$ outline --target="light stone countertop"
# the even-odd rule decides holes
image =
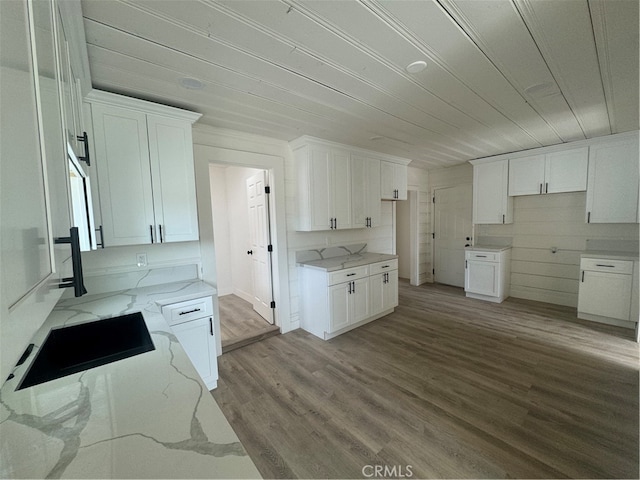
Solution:
[[[374,263],[387,261],[397,259],[397,255],[384,254],[380,253],[367,253],[339,256],[326,259],[299,262],[298,265],[307,268],[311,268],[331,272],[349,268],[357,267]]]
[[[157,301],[165,304],[215,294],[215,289],[201,281],[187,281],[61,300],[32,340],[36,346],[26,362],[14,370],[15,378],[6,381],[0,390],[0,476],[5,478],[261,478],[259,473],[213,398],[207,390],[161,313]],[[38,352],[38,348],[52,327],[79,323],[141,310],[156,350],[17,391],[15,389]]]
[[[638,261],[639,257],[638,253],[630,252],[622,252],[600,251],[585,251],[581,253],[581,258],[609,259],[610,260],[619,260]]]
[[[471,251],[492,252],[499,252],[509,250],[513,247],[509,246],[490,245],[478,245],[470,247],[465,247],[465,251]]]

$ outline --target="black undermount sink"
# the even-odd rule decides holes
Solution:
[[[129,314],[76,325],[51,329],[28,372],[17,389],[18,390],[133,356],[150,351],[155,349],[141,312]]]

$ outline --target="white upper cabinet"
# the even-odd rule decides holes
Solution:
[[[296,163],[298,182],[298,230],[307,231],[351,228],[351,174],[349,153],[321,145],[309,144],[295,150],[294,154]]]
[[[313,231],[375,227],[380,225],[382,190],[388,189],[388,199],[407,199],[407,165],[400,162],[405,160],[319,139],[314,137],[304,136],[291,142],[295,163],[297,183],[297,231]],[[386,186],[380,187],[386,182]]]
[[[351,154],[351,186],[352,224],[353,228],[369,228],[378,226],[380,223],[381,207],[380,184],[380,160],[359,155]]]
[[[407,200],[407,187],[408,183],[407,178],[407,165],[385,161],[381,161],[381,198],[384,200]]]
[[[586,204],[586,223],[638,223],[639,179],[639,159],[638,137],[637,133],[610,143],[598,143],[591,146],[589,153],[589,165]]]
[[[513,223],[513,199],[508,194],[509,160],[501,160],[487,163],[476,163],[472,161],[473,167],[473,224],[498,224]]]
[[[588,146],[574,149],[509,159],[509,196],[531,195],[553,193],[580,191],[586,190],[587,182]]]
[[[128,245],[198,240],[198,231],[191,126],[200,115],[116,95],[93,91],[88,98],[91,105],[102,224],[104,246]]]

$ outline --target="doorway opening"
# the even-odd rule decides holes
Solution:
[[[419,191],[410,188],[407,193],[407,201],[394,201],[393,215],[394,229],[394,251],[398,258],[398,278],[407,280],[410,284],[415,286],[419,285],[418,274],[419,270],[418,247],[418,230],[419,218],[418,214],[419,196]]]
[[[209,167],[213,232],[215,240],[215,253],[222,353],[232,350],[279,333],[279,328],[274,321],[274,300],[273,287],[269,189],[270,172],[264,169],[211,163]]]

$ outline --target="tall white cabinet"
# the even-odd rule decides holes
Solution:
[[[111,246],[190,241],[199,240],[198,230],[191,126],[201,116],[195,113],[142,101],[105,92],[92,91],[86,99],[90,103],[98,177],[101,220],[104,245]]]
[[[615,141],[598,143],[591,146],[589,153],[589,166],[586,205],[586,223],[638,223],[639,177],[639,158],[638,135],[632,135],[619,138]]]
[[[473,165],[473,224],[500,224],[513,223],[513,199],[508,196],[509,166],[508,160],[502,160],[493,162],[471,161]]]

